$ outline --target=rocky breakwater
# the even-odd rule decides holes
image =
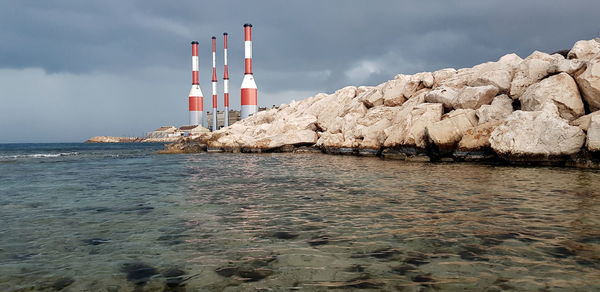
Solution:
[[[102,136],[95,136],[85,141],[85,143],[169,143],[177,141],[181,138],[178,137],[154,138],[127,137]]]
[[[183,139],[166,147],[163,153],[173,153],[205,151],[254,152],[318,151],[327,153],[365,155],[401,159],[471,161],[475,160],[586,166],[598,166],[596,155],[600,149],[600,40],[578,41],[568,53],[548,54],[536,51],[524,59],[514,54],[505,55],[497,61],[457,70],[452,68],[409,75],[398,74],[394,79],[376,86],[345,87],[331,94],[320,93],[312,97],[258,113],[231,126],[212,133],[205,133],[194,139]]]

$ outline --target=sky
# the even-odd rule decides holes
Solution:
[[[239,88],[243,75],[243,23],[253,24],[253,69],[259,92],[259,106],[272,106],[312,96],[320,92],[330,93],[349,85],[378,85],[401,73],[408,74],[445,68],[462,68],[497,59],[513,51],[523,58],[536,50],[550,52],[571,48],[577,40],[597,38],[600,32],[600,0],[577,0],[563,1],[543,0],[388,1],[384,0],[212,1],[104,0],[100,1],[58,0],[52,1],[0,0],[0,143],[45,142],[80,142],[97,135],[140,136],[163,125],[185,125],[188,121],[187,98],[191,83],[190,41],[200,41],[200,83],[205,97],[204,108],[210,110],[211,36],[217,36],[217,73],[219,77],[219,108],[222,109],[222,33],[229,32],[229,53],[231,109],[239,109]]]

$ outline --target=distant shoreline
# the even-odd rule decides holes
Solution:
[[[84,143],[171,143],[176,141],[181,137],[152,138],[130,137],[125,137],[103,136],[95,136],[85,141]]]

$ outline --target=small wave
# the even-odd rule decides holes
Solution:
[[[62,153],[40,153],[30,154],[8,155],[3,155],[5,156],[0,155],[0,160],[20,159],[23,158],[52,158],[68,156],[75,156],[81,154],[78,152],[64,152]]]

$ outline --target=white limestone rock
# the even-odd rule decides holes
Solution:
[[[457,70],[453,68],[445,68],[447,69],[443,69],[433,72],[432,74],[434,81],[433,88],[436,88],[440,86],[444,81],[452,78],[457,74]]]
[[[441,104],[435,103],[423,103],[425,97],[421,95],[408,100],[401,108],[399,112],[394,117],[390,126],[384,132],[387,137],[383,146],[388,147],[415,147],[424,149],[426,146],[426,127],[431,124],[440,120],[443,113],[443,108]]]
[[[595,40],[581,40],[576,42],[573,47],[568,54],[568,59],[577,59],[585,61],[588,61],[594,58],[600,54],[600,43]]]
[[[565,119],[571,121],[585,114],[584,105],[577,86],[574,79],[568,73],[561,73],[547,78],[537,83],[530,86],[519,99],[521,103],[521,109],[527,111],[534,111],[541,110],[546,103],[551,102],[555,103],[559,111],[560,116]]]
[[[586,146],[588,150],[593,152],[600,151],[600,115],[595,115],[591,117],[591,122],[589,128],[587,132],[587,137]]]
[[[478,109],[480,106],[490,104],[499,91],[497,87],[490,85],[480,86],[473,87],[469,86],[465,87],[459,91],[458,95],[454,101],[453,107],[456,109]]]
[[[600,110],[600,55],[598,57],[589,61],[586,70],[575,78],[578,86],[581,91],[583,98],[592,112]]]
[[[403,77],[386,82],[382,88],[384,104],[387,106],[399,106],[403,104],[407,99],[404,94],[405,87],[407,87],[408,79]]]
[[[515,72],[515,75],[511,83],[510,94],[511,98],[516,99],[522,95],[529,86],[541,80],[549,74],[551,64],[555,59],[548,54],[536,51],[521,62]]]
[[[490,148],[490,144],[489,139],[493,131],[497,126],[501,124],[501,121],[495,120],[484,123],[481,123],[475,127],[466,130],[463,135],[458,145],[457,150],[462,151],[480,151],[485,150]]]
[[[463,135],[467,130],[477,126],[478,122],[475,114],[475,110],[469,109],[458,109],[443,116],[441,121],[439,121],[427,126],[427,132],[430,139],[437,145],[439,149],[455,149],[457,144],[461,140]]]
[[[512,104],[513,100],[506,95],[500,95],[495,97],[490,105],[483,105],[478,109],[476,110],[476,114],[479,120],[479,124],[482,124],[494,121],[500,121],[504,119],[512,113],[513,109]]]
[[[488,71],[483,73],[477,77],[474,81],[469,83],[470,86],[481,86],[490,85],[498,88],[501,93],[509,93],[512,80],[513,76],[513,72],[508,70],[496,70],[492,71]]]
[[[563,73],[563,72],[573,76],[579,75],[580,71],[584,70],[586,66],[586,61],[579,59],[571,59],[557,58],[551,62],[549,69],[549,74]]]
[[[558,157],[578,153],[585,142],[585,135],[582,130],[577,127],[570,126],[565,119],[560,118],[557,107],[552,103],[547,103],[542,110],[530,112],[526,111],[515,111],[500,125],[493,131],[489,139],[492,149],[499,155],[509,160],[547,160]]]
[[[358,100],[364,103],[364,105],[368,108],[379,106],[384,104],[384,100],[382,90],[379,89],[375,87],[371,87],[373,88],[368,88],[357,96]]]
[[[425,95],[425,102],[432,103],[440,103],[447,109],[452,109],[458,96],[458,91],[451,87],[441,86],[429,92]]]
[[[597,111],[590,114],[582,116],[577,119],[570,122],[570,125],[579,127],[582,130],[587,132],[589,127],[590,127],[592,117],[598,115],[600,115],[600,111]]]

